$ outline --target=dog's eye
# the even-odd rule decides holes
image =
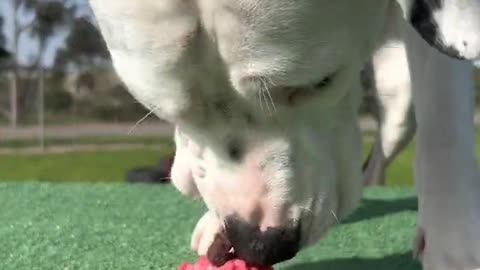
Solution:
[[[331,84],[333,79],[333,75],[328,75],[330,76],[327,76],[320,81],[315,84],[314,83],[314,88],[319,89],[327,87]]]
[[[320,81],[308,87],[303,88],[303,87],[294,88],[290,88],[287,100],[288,100],[288,104],[291,106],[298,104],[301,100],[306,99],[314,95],[319,93],[318,90],[323,90],[330,86],[333,80],[333,75],[331,75],[324,78]]]

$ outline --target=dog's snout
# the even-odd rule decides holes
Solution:
[[[251,224],[235,216],[231,216],[226,219],[225,224],[226,234],[234,249],[237,256],[254,265],[264,266],[268,266],[291,259],[296,255],[300,248],[300,231],[299,226],[272,227],[262,231],[258,226]]]

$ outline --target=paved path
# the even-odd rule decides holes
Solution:
[[[147,145],[136,143],[123,143],[121,144],[95,145],[96,144],[78,145],[61,145],[47,146],[43,149],[37,146],[21,147],[0,147],[0,154],[15,155],[27,155],[46,154],[44,153],[53,154],[59,154],[73,152],[83,152],[106,151],[131,150],[149,149],[147,150],[161,150],[164,145],[160,145],[152,144]]]
[[[74,125],[54,125],[46,127],[45,132],[45,136],[49,138],[71,138],[103,136],[128,136],[130,131],[135,125],[135,123],[90,123]],[[155,136],[168,137],[173,135],[173,128],[171,125],[164,122],[156,121],[152,121],[142,123],[134,128],[130,135],[133,136]],[[14,129],[0,125],[0,140],[23,139],[36,139],[39,135],[39,130],[36,126],[28,127],[21,127]],[[376,131],[376,124],[374,120],[367,117],[360,118],[360,126],[363,131]],[[475,122],[477,126],[480,125],[480,113],[476,113]]]
[[[84,137],[107,136],[128,136],[130,131],[135,125],[135,123],[121,123],[117,124],[113,123],[85,123],[87,124],[69,125],[53,125],[45,127],[45,136],[49,138],[73,138]],[[148,123],[143,123],[135,127],[130,134],[132,136],[162,136],[164,137],[173,135],[173,127],[167,123],[161,122],[150,122]],[[0,126],[0,140],[23,139],[37,139],[40,133],[38,127],[33,126],[29,127],[19,127],[15,129],[3,126]],[[376,130],[375,122],[370,119],[361,119],[361,126],[363,130]]]
[[[129,135],[129,131],[135,126],[135,123],[122,123],[118,124],[112,123],[91,123],[74,125],[57,125],[47,126],[45,129],[45,137],[52,138],[75,138],[84,137],[107,136],[161,136],[163,137],[172,135],[173,129],[171,125],[161,122],[152,122],[148,123],[143,123],[135,127]],[[37,139],[40,133],[38,127],[33,126],[31,127],[19,127],[15,129],[7,127],[0,127],[0,140],[23,139]]]

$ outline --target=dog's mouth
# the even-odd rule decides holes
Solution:
[[[299,250],[298,246],[301,241],[297,242],[297,234],[299,234],[300,228],[299,226],[296,231],[291,231],[277,230],[273,229],[266,232],[271,233],[279,233],[275,239],[282,237],[286,239],[291,239],[291,241],[281,242],[277,245],[270,245],[265,248],[264,244],[249,244],[246,246],[235,246],[239,249],[235,248],[232,243],[239,242],[234,238],[230,239],[225,230],[222,231],[216,234],[213,241],[208,250],[206,255],[211,264],[217,267],[221,267],[231,260],[238,259],[244,260],[249,266],[263,267],[272,265],[279,261],[277,257],[281,257],[283,261],[293,258]],[[285,242],[289,249],[280,249]],[[253,252],[260,252],[261,254],[250,252],[257,249],[259,250]],[[257,235],[254,231],[251,235]],[[273,253],[269,251],[273,249]],[[268,252],[264,254],[261,252]],[[283,255],[287,252],[287,255]]]

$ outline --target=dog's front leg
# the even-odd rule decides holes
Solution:
[[[174,137],[176,149],[175,156],[171,171],[171,177],[172,183],[183,195],[197,199],[200,195],[194,179],[195,174],[203,173],[198,165],[199,160],[202,150],[200,146],[182,132],[178,126],[175,129]]]
[[[401,36],[397,39],[387,43],[380,49],[375,54],[372,61],[373,71],[371,71],[373,77],[375,91],[379,109],[379,133],[375,143],[372,149],[364,171],[364,183],[367,185],[384,185],[386,180],[385,177],[385,172],[387,168],[398,154],[409,144],[415,133],[415,122],[412,110],[413,110],[410,82],[405,44],[402,40],[404,36]]]
[[[389,10],[387,23],[379,43],[383,45],[374,52],[371,62],[363,71],[364,87],[371,87],[375,95],[378,106],[376,117],[379,125],[379,133],[375,143],[371,151],[364,170],[364,183],[367,185],[381,185],[385,184],[385,173],[387,168],[397,156],[411,141],[415,133],[415,122],[413,110],[411,84],[410,74],[408,64],[407,50],[405,42],[406,26],[399,10],[393,5]]]
[[[417,144],[415,164],[415,172],[419,201],[419,251],[425,270],[465,270],[480,269],[480,180],[475,151],[474,102],[472,79],[472,63],[456,60],[440,54],[431,48],[409,28],[409,63],[411,70],[415,112],[417,123]]]

